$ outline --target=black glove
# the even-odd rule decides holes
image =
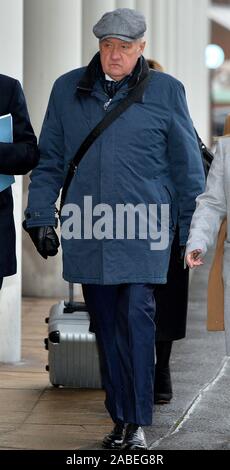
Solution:
[[[30,236],[37,250],[41,256],[45,259],[49,256],[55,256],[58,252],[58,248],[60,244],[58,237],[55,231],[54,227],[50,226],[38,227],[26,227],[26,221],[23,221],[23,227],[27,232]]]
[[[177,259],[178,263],[183,264],[184,262],[184,258],[186,250],[186,246],[179,246],[178,250],[178,254]]]

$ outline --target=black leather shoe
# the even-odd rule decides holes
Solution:
[[[159,369],[156,365],[155,374],[154,395],[154,403],[157,404],[168,404],[171,400],[173,395],[172,391],[172,387],[170,371],[169,365],[163,369]]]
[[[125,424],[121,422],[117,423],[116,423],[112,431],[106,436],[105,437],[102,442],[102,447],[106,449],[119,449],[121,446],[123,442],[124,436]]]
[[[147,443],[146,441],[144,432],[142,427],[138,425],[134,424],[128,424],[127,426],[125,435],[122,447],[122,450],[134,450],[147,449]]]

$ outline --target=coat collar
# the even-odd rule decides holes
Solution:
[[[93,90],[95,83],[98,79],[103,73],[100,60],[100,53],[98,52],[92,59],[88,65],[84,74],[80,81],[78,82],[77,87],[77,91],[84,91],[89,92]]]
[[[102,69],[100,58],[100,52],[98,52],[93,58],[88,65],[84,74],[80,81],[78,82],[76,91],[82,93],[90,93],[93,91],[95,84],[100,78],[104,78],[104,73]],[[136,86],[139,81],[144,79],[149,73],[149,67],[146,61],[142,55],[136,65],[129,81],[128,82],[128,90],[130,90]]]

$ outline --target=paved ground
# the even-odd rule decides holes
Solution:
[[[102,437],[111,429],[111,422],[103,406],[104,393],[100,390],[76,390],[54,389],[49,385],[48,376],[44,369],[47,361],[47,353],[43,348],[43,339],[46,335],[46,327],[44,320],[54,300],[23,299],[23,336],[22,363],[9,365],[0,364],[0,449],[99,449]],[[230,361],[225,356],[224,333],[207,333],[205,324],[206,310],[205,290],[206,292],[208,264],[194,274],[191,285],[187,339],[174,343],[171,365],[174,393],[174,397],[170,405],[157,406],[155,412],[155,421],[153,426],[146,429],[148,444],[155,449],[230,449],[230,418],[229,414],[230,388]]]
[[[225,343],[224,332],[206,332],[206,297],[208,270],[210,262],[210,256],[205,265],[194,273],[191,284],[190,294],[187,339],[174,343],[173,355],[171,365],[174,390],[174,398],[170,405],[156,407],[155,427],[148,429],[148,439],[152,449],[184,449],[188,450],[193,449],[230,449],[230,412],[229,408],[230,394],[230,358],[225,357]]]

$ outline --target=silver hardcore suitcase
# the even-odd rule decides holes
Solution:
[[[74,302],[73,289],[73,284],[69,284],[69,302],[62,301],[52,307],[49,316],[46,320],[48,324],[48,338],[45,338],[45,345],[48,350],[48,364],[45,369],[49,372],[50,381],[55,387],[62,386],[76,388],[101,388],[101,381],[98,350],[94,333],[89,333],[89,316],[84,303]]]

